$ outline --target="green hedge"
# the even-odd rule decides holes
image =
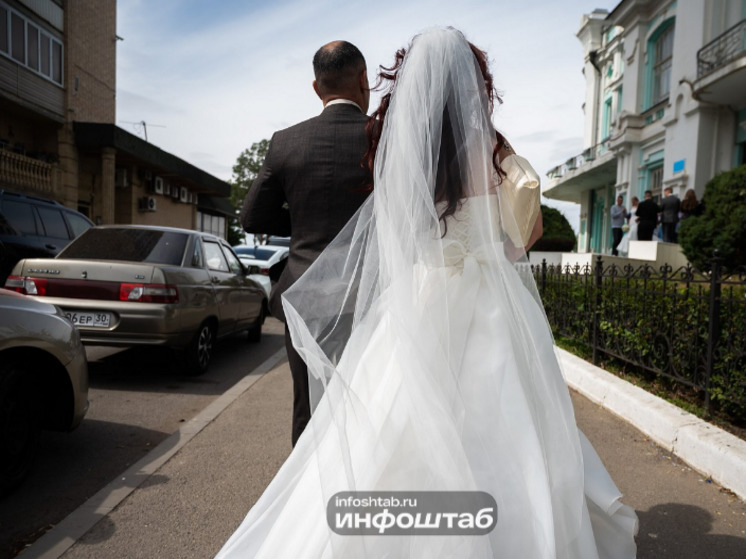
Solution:
[[[702,215],[685,219],[681,224],[679,234],[679,242],[686,257],[697,269],[707,272],[710,268],[713,251],[717,248],[727,268],[733,269],[739,266],[746,266],[746,164],[737,168],[719,174],[707,183],[703,199],[704,211]]]
[[[687,290],[685,282],[618,277],[603,277],[600,298],[597,347],[601,352],[628,364],[640,373],[652,372],[691,387],[703,397],[707,364],[709,331],[709,283],[692,283]],[[714,352],[714,369],[709,390],[712,406],[726,414],[734,424],[746,425],[746,302],[746,285],[723,286],[720,310],[720,337]],[[555,335],[571,339],[592,348],[594,313],[597,291],[593,276],[566,274],[549,274],[542,293],[542,299]]]

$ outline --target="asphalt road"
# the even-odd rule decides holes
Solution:
[[[103,518],[63,555],[63,559],[151,559],[155,557],[184,559],[213,557],[244,517],[290,452],[288,420],[292,401],[292,386],[286,362],[280,364],[256,382],[134,492]],[[692,470],[670,453],[664,451],[638,431],[604,409],[581,396],[572,394],[578,423],[594,445],[624,495],[624,502],[635,508],[639,516],[638,559],[733,559],[746,557],[746,504]]]
[[[288,420],[292,401],[292,386],[286,362],[281,362],[251,386],[112,511],[104,516],[64,554],[64,559],[204,558],[213,556],[239,523],[290,452]],[[616,416],[579,395],[572,394],[578,423],[593,444],[625,497],[624,502],[635,508],[639,516],[638,559],[732,559],[746,557],[746,503],[709,481]],[[85,497],[67,483],[83,484],[83,478],[100,477],[99,487],[112,476],[103,474],[95,461],[97,451],[110,456],[122,452],[121,470],[178,427],[189,414],[193,416],[261,360],[259,352],[269,356],[282,346],[281,327],[274,323],[275,335],[267,336],[258,349],[247,348],[241,339],[227,344],[218,354],[225,364],[199,379],[184,378],[175,373],[158,372],[160,379],[152,378],[131,361],[116,372],[110,357],[102,360],[108,365],[94,375],[99,405],[105,396],[122,398],[126,405],[116,413],[125,414],[127,410],[147,409],[150,419],[141,423],[120,417],[102,422],[108,423],[112,441],[104,437],[97,438],[103,449],[86,449],[86,458],[71,461],[64,456],[76,434],[48,443],[44,471],[67,470],[85,464],[86,472],[47,483],[30,508],[47,508],[50,503],[74,499],[79,504]],[[172,396],[181,402],[176,410],[157,409]],[[5,527],[13,509],[2,502],[0,516]],[[120,355],[115,362],[126,363],[129,358]],[[16,503],[27,505],[22,497]]]
[[[204,376],[192,377],[182,374],[171,353],[164,350],[87,347],[90,378],[89,411],[81,426],[72,433],[44,433],[36,466],[23,485],[0,502],[0,559],[11,558],[65,517],[175,431],[285,344],[282,325],[274,319],[267,319],[260,344],[249,344],[245,334],[233,336],[218,343],[210,369]]]

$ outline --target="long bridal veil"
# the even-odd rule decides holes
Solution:
[[[553,352],[551,334],[523,255],[517,254],[531,228],[539,190],[521,158],[513,155],[502,163],[503,175],[492,166],[495,135],[486,87],[473,52],[461,33],[451,28],[429,30],[415,37],[400,67],[375,159],[373,194],[309,270],[282,298],[293,342],[308,365],[314,413],[294,452],[219,556],[316,557],[597,557],[589,517],[585,494],[584,451],[574,419],[572,405]],[[487,537],[338,536],[326,524],[326,504],[336,492],[343,491],[481,490],[494,495],[498,505],[497,529]],[[613,483],[605,478],[595,498],[602,515],[613,514],[621,506]],[[464,195],[452,215],[442,220],[447,189],[458,187]]]

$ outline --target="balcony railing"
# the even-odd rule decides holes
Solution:
[[[35,191],[41,193],[53,194],[59,182],[59,170],[56,164],[43,161],[5,149],[0,149],[0,185],[6,185]]]
[[[726,31],[718,37],[700,49],[697,54],[698,70],[697,78],[699,78],[723,66],[737,57],[746,51],[746,18]]]
[[[609,141],[606,139],[600,143],[583,151],[582,153],[570,158],[565,162],[553,168],[547,172],[548,178],[552,179],[561,178],[566,174],[571,171],[582,168],[584,166],[589,164],[609,151]]]

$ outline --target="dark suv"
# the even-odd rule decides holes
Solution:
[[[2,286],[16,262],[23,258],[52,258],[73,239],[93,225],[91,221],[82,214],[53,200],[0,189],[0,284]]]

